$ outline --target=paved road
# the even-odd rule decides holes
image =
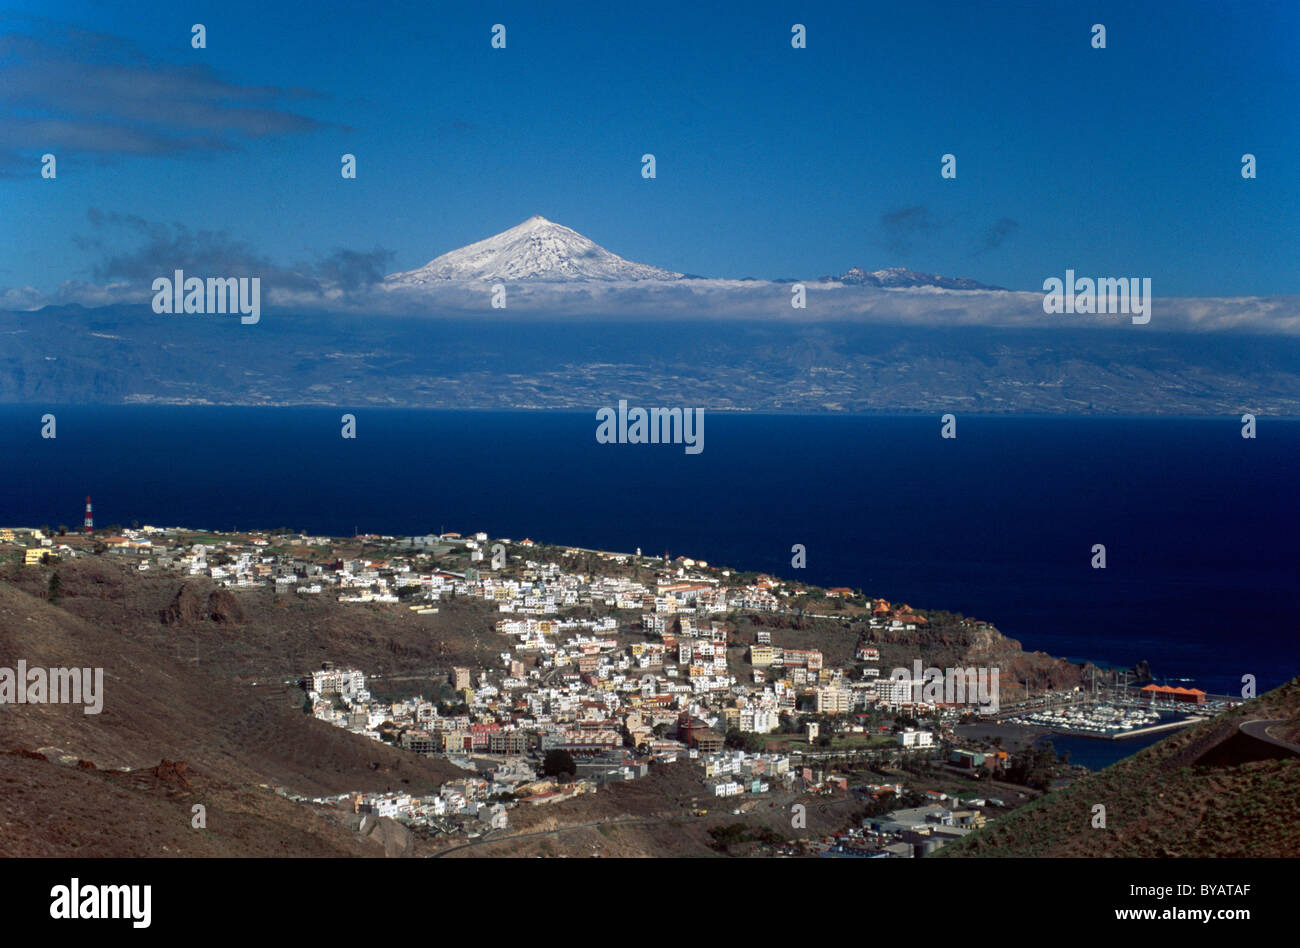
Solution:
[[[1250,737],[1287,750],[1300,757],[1300,745],[1289,743],[1273,737],[1266,732],[1269,727],[1278,724],[1287,723],[1283,718],[1273,720],[1256,720],[1244,722],[1239,725],[1239,730]]]

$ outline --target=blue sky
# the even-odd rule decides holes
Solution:
[[[1084,274],[1150,276],[1157,295],[1228,296],[1300,293],[1300,3],[749,3],[726,12],[700,4],[491,4],[481,12],[431,4],[270,4],[224,2],[188,4],[10,3],[0,19],[0,287],[32,286],[48,294],[66,280],[132,279],[142,256],[183,232],[192,245],[248,254],[286,267],[355,258],[386,271],[405,269],[539,214],[572,227],[622,256],[679,271],[716,277],[805,278],[862,267],[904,266],[1033,291],[1069,266]],[[1259,178],[1243,181],[1239,166],[1246,151],[1258,156]],[[58,155],[58,179],[41,180],[39,155]],[[358,180],[340,178],[339,155],[358,156]],[[940,179],[940,155],[957,155],[957,180]],[[792,23],[807,25],[808,49],[790,48]],[[1090,48],[1091,24],[1107,25],[1107,49]],[[490,27],[507,26],[507,49],[490,49]],[[656,154],[658,178],[641,178],[640,156]],[[207,26],[207,49],[189,46],[193,23]]]

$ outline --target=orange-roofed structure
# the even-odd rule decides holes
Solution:
[[[1200,705],[1204,704],[1206,699],[1206,693],[1199,689],[1192,689],[1151,684],[1140,689],[1149,698],[1167,698],[1171,700],[1183,701]]]

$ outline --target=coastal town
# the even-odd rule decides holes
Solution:
[[[425,694],[377,696],[387,683],[370,670],[327,662],[283,683],[300,690],[303,711],[328,724],[415,755],[440,757],[464,773],[432,794],[357,792],[310,798],[271,788],[306,805],[340,808],[362,817],[394,819],[434,838],[481,840],[509,834],[517,808],[552,806],[672,768],[690,768],[698,817],[777,808],[791,831],[759,837],[759,847],[773,854],[894,857],[923,856],[1025,800],[1026,794],[993,781],[1013,765],[1007,750],[995,745],[963,746],[957,725],[987,718],[991,709],[974,698],[923,692],[916,677],[891,674],[873,637],[906,642],[931,622],[924,612],[845,588],[821,590],[762,574],[742,574],[688,558],[605,552],[453,533],[409,537],[360,536],[344,540],[298,533],[221,533],[144,526],[100,531],[0,529],[0,554],[34,567],[92,555],[120,559],[137,572],[202,578],[225,590],[268,590],[279,600],[308,602],[332,599],[346,609],[396,609],[428,622],[450,603],[472,602],[492,616],[495,660],[476,667],[459,663],[430,674]],[[855,619],[861,632],[831,660],[820,649],[779,644],[763,615]],[[803,832],[809,803],[825,796],[856,802],[855,818],[825,836]],[[987,624],[960,618],[958,625],[983,630]]]

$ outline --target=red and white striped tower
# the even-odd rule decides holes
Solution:
[[[91,498],[88,494],[86,501],[84,527],[84,531],[88,534],[92,533],[94,528],[93,521],[93,511]]]

